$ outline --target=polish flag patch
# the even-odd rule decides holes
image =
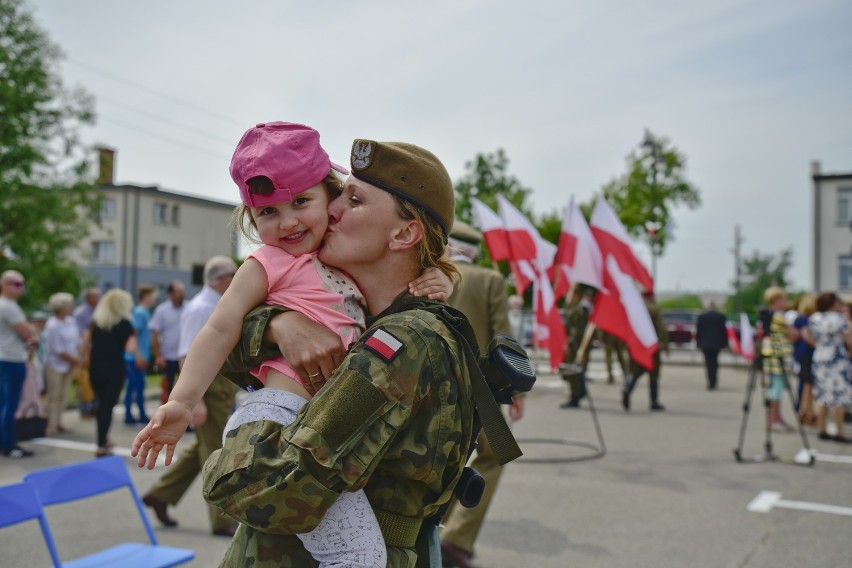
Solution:
[[[393,335],[382,328],[376,328],[366,340],[364,343],[368,348],[388,362],[392,361],[399,353],[404,346],[402,342]]]

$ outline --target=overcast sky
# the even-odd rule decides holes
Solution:
[[[443,160],[454,180],[465,174],[465,161],[503,147],[510,161],[510,172],[532,191],[532,207],[538,214],[563,209],[572,194],[583,203],[599,192],[602,185],[626,171],[625,157],[640,146],[645,128],[670,140],[687,158],[687,177],[701,192],[702,204],[697,210],[675,210],[675,240],[657,265],[658,290],[729,290],[735,268],[732,252],[735,226],[741,225],[745,254],[794,248],[793,284],[799,289],[811,286],[811,160],[821,160],[824,172],[852,172],[852,4],[848,0],[803,2],[799,0],[694,2],[605,0],[596,2],[570,0],[518,2],[464,0],[420,2],[166,1],[29,0],[37,20],[67,55],[60,70],[68,86],[82,86],[97,98],[98,124],[85,132],[86,141],[117,149],[116,180],[233,202],[239,198],[226,168],[241,133],[257,122],[281,120],[306,123],[318,129],[332,159],[347,164],[351,140],[356,137],[414,142],[433,151]],[[647,248],[637,244],[637,251],[648,261]]]

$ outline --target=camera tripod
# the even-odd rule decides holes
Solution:
[[[772,441],[772,433],[770,415],[769,385],[767,384],[770,378],[763,370],[762,359],[758,354],[753,360],[750,367],[745,399],[743,406],[743,414],[739,436],[738,446],[733,451],[737,462],[755,462],[777,461],[794,465],[806,465],[811,466],[815,463],[815,459],[810,449],[805,430],[798,416],[795,399],[786,372],[782,369],[781,375],[788,398],[795,416],[799,434],[808,457],[808,462],[797,461],[794,457],[780,456],[774,452]],[[757,455],[752,458],[744,458],[742,454],[752,397],[758,381],[760,382],[765,410],[765,432],[764,453]]]

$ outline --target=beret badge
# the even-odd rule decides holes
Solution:
[[[353,169],[362,170],[370,166],[372,159],[372,154],[373,148],[369,141],[359,141],[354,144],[352,150],[351,164]]]

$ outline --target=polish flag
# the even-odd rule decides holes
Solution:
[[[565,330],[563,321],[556,304],[556,298],[547,275],[548,269],[553,263],[557,247],[541,237],[536,227],[504,196],[497,195],[498,207],[506,229],[512,257],[517,262],[521,272],[526,276],[532,276],[535,293],[536,336],[538,343],[549,351],[552,370],[558,368],[564,357]]]
[[[752,360],[755,355],[755,350],[754,333],[752,329],[747,316],[745,313],[741,313],[740,324],[740,352],[743,357],[748,360]]]
[[[657,335],[647,308],[631,277],[622,271],[614,255],[606,255],[603,273],[602,285],[595,297],[595,303],[590,320],[601,329],[617,337],[626,343],[632,359],[647,369],[653,369],[653,355],[659,348]]]
[[[562,227],[554,265],[555,270],[554,293],[557,298],[565,295],[569,289],[571,284],[582,283],[600,289],[601,284],[602,260],[600,250],[582,213],[572,196],[568,206],[564,213]]]
[[[492,260],[497,261],[507,260],[515,282],[516,291],[519,295],[523,295],[525,291],[535,279],[535,271],[528,261],[518,261],[513,259],[511,249],[509,245],[507,232],[502,218],[481,201],[476,198],[471,198],[474,225],[481,231]]]
[[[730,321],[726,321],[726,333],[729,347],[734,354],[742,355],[742,351],[739,337],[734,327]]]
[[[652,291],[654,283],[651,275],[633,251],[627,232],[617,216],[603,197],[598,197],[590,222],[591,230],[603,256],[612,255],[617,262],[622,272],[637,281],[645,290]]]

